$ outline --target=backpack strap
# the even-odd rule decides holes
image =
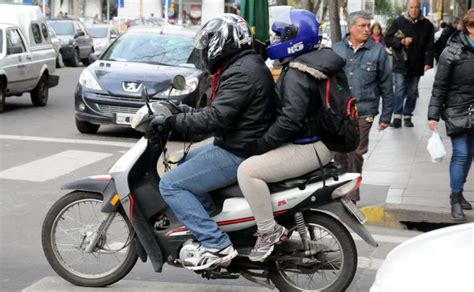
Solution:
[[[331,108],[330,103],[330,94],[331,80],[329,77],[326,82],[326,88],[325,97],[326,105],[327,109],[330,109]]]

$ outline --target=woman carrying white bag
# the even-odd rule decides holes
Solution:
[[[451,190],[450,201],[453,220],[457,222],[464,222],[466,218],[463,210],[470,210],[473,206],[463,197],[463,188],[467,178],[472,179],[474,176],[468,177],[474,153],[474,27],[474,9],[470,9],[463,17],[463,30],[454,34],[450,39],[447,46],[441,54],[434,84],[428,112],[429,127],[432,131],[437,132],[440,117],[445,121],[447,133],[451,138],[453,153],[450,164],[450,184]]]

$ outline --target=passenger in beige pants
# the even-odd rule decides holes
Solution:
[[[341,77],[344,81],[344,61],[329,48],[319,48],[318,28],[319,24],[314,15],[308,11],[294,9],[279,16],[272,28],[279,39],[267,48],[268,55],[272,59],[279,59],[283,67],[282,72],[276,84],[278,116],[274,122],[263,136],[255,141],[246,145],[245,150],[250,157],[240,164],[238,171],[238,179],[240,187],[252,210],[257,224],[257,241],[249,256],[251,261],[262,261],[271,254],[276,243],[285,239],[288,232],[286,228],[277,224],[274,218],[268,183],[299,176],[319,168],[320,164],[328,164],[332,158],[332,154],[319,139],[319,132],[318,113],[322,105],[321,82],[325,83],[329,75]],[[300,44],[296,48],[295,43]]]

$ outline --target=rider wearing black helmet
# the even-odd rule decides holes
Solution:
[[[239,164],[246,158],[245,144],[262,136],[274,118],[276,110],[274,104],[274,83],[270,72],[259,55],[251,49],[252,37],[247,23],[239,15],[225,14],[207,21],[196,35],[194,44],[200,55],[202,68],[209,70],[213,75],[213,92],[210,106],[196,110],[187,110],[183,113],[176,114],[167,118],[159,117],[152,122],[153,127],[160,127],[187,134],[214,134],[214,143],[193,150],[187,156],[186,161],[164,175],[160,183],[160,190],[163,197],[178,218],[194,235],[201,244],[200,251],[197,256],[184,262],[185,267],[195,270],[205,269],[228,262],[237,255],[227,234],[221,231],[215,221],[207,214],[212,211],[213,203],[207,192],[235,183]]]

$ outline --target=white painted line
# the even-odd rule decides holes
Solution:
[[[75,170],[113,155],[109,153],[94,152],[86,151],[67,150],[63,152],[21,165],[5,170],[0,172],[0,178],[16,180],[20,180],[38,182],[43,182],[70,173]]]
[[[370,258],[364,257],[358,257],[358,268],[363,269],[378,270],[384,261],[383,259]]]
[[[393,243],[398,243],[396,244],[402,243],[412,238],[412,237],[393,236],[389,236],[383,235],[372,234],[373,238],[378,242]],[[352,237],[353,235],[354,240],[360,241],[364,241],[363,240],[361,237],[354,233],[351,233]]]
[[[0,135],[0,139],[13,140],[31,141],[40,142],[65,143],[74,144],[83,144],[96,145],[107,146],[124,147],[129,148],[135,145],[135,143],[125,142],[104,141],[98,140],[75,139],[57,138],[42,137],[28,136],[6,135]]]

